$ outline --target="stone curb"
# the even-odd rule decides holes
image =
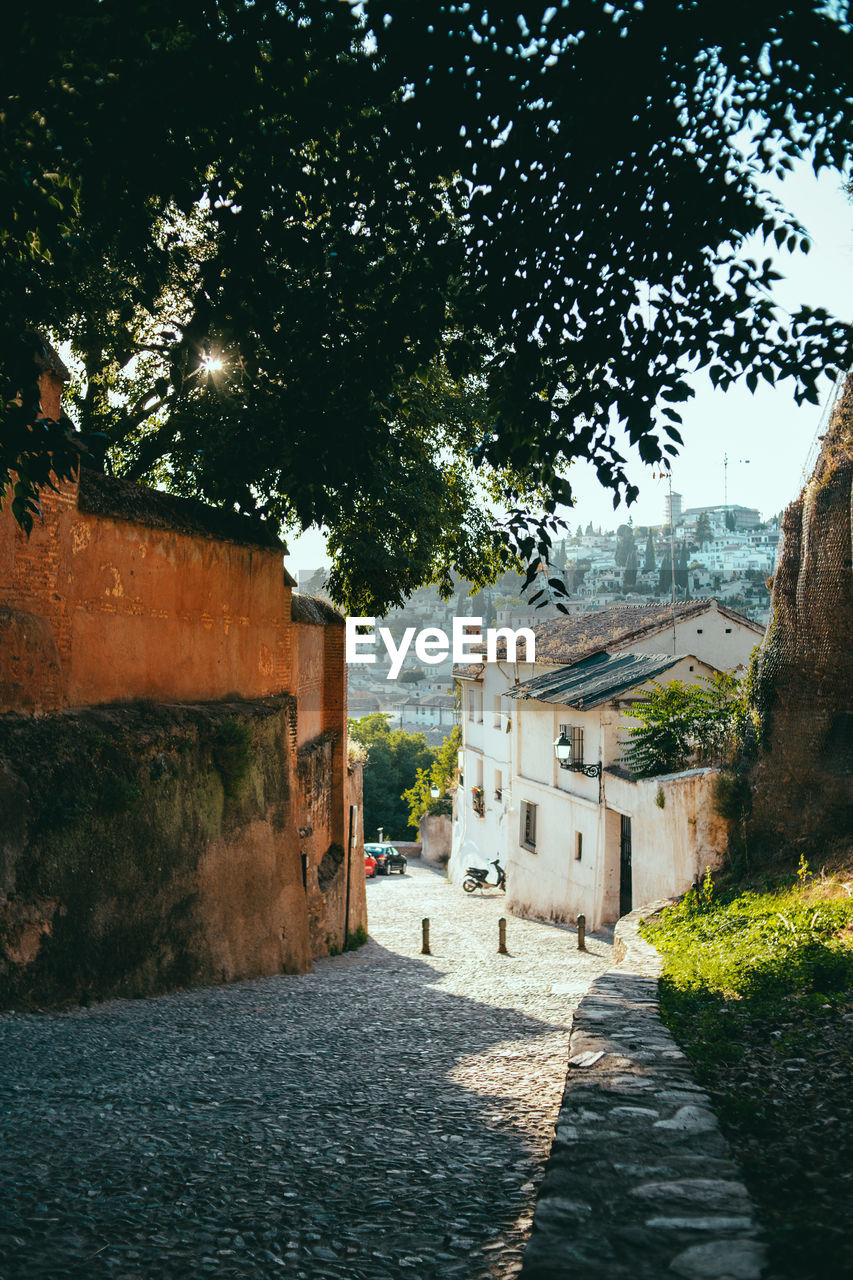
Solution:
[[[614,935],[616,966],[595,980],[576,1011],[570,1043],[568,1075],[550,1156],[539,1192],[530,1241],[525,1252],[521,1280],[561,1280],[580,1275],[586,1280],[652,1280],[669,1274],[684,1280],[760,1280],[766,1259],[748,1194],[705,1092],[695,1083],[685,1057],[661,1022],[657,989],[662,963],[659,953],[639,936],[639,923],[669,904],[658,900],[620,919]]]

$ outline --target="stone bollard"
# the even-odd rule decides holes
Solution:
[[[585,940],[585,914],[579,914],[577,918],[577,949],[580,951],[586,951]]]
[[[500,918],[499,923],[499,941],[498,954],[505,955],[509,955],[506,945],[506,918]]]
[[[422,921],[422,947],[421,954],[427,955],[431,955],[429,936],[430,922],[428,918],[424,918]]]

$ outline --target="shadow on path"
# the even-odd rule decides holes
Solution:
[[[324,963],[313,976],[272,978],[48,1015],[0,1016],[0,1253],[4,1280],[107,1276],[130,1280],[210,1275],[218,1277],[337,1277],[343,1280],[516,1275],[531,1201],[531,1183],[543,1161],[542,1136],[523,1119],[537,1085],[529,1069],[548,1036],[548,1053],[565,1058],[565,1032],[515,1009],[503,1009],[439,990],[437,968],[370,943],[364,954]],[[463,1064],[466,1085],[451,1077]]]

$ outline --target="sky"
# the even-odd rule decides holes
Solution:
[[[722,392],[713,388],[705,375],[694,378],[695,398],[682,407],[684,445],[672,468],[672,490],[682,495],[684,508],[722,503],[726,492],[728,503],[758,508],[764,520],[776,515],[797,497],[816,457],[816,438],[824,431],[833,396],[833,383],[825,378],[819,389],[821,404],[796,407],[790,382],[772,388],[763,383],[753,396],[744,385]],[[804,225],[813,240],[810,254],[788,254],[760,241],[745,253],[774,258],[777,270],[786,278],[775,286],[779,302],[793,310],[802,303],[824,307],[842,319],[850,320],[853,295],[853,204],[842,189],[838,176],[824,171],[817,179],[807,165],[801,165],[782,183],[767,183]],[[668,482],[654,478],[652,470],[634,457],[628,469],[629,478],[640,487],[640,496],[629,509],[623,505],[614,513],[611,494],[599,485],[592,468],[580,463],[570,471],[577,504],[567,515],[573,530],[577,523],[612,529],[631,516],[635,525],[663,523]],[[289,538],[287,564],[292,574],[328,563],[323,535],[312,529],[298,538]],[[631,457],[627,441],[622,453]]]

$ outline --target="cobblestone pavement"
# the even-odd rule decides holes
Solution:
[[[498,919],[507,909],[498,891],[468,896],[430,869],[410,863],[409,873],[368,882],[371,940],[358,952],[320,962],[312,975],[275,977],[138,1001],[116,1001],[51,1015],[0,1014],[0,1276],[5,1280],[232,1278],[284,1277],[296,1280],[503,1279],[517,1275],[563,1089],[572,1010],[589,985],[610,964],[611,944],[604,938],[588,938],[589,954],[578,953],[572,931],[508,917],[508,956],[497,955]],[[420,921],[430,917],[433,957],[420,956]]]

